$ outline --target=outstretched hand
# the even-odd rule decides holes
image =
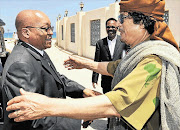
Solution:
[[[64,63],[65,68],[68,68],[68,70],[77,69],[81,69],[85,68],[85,66],[86,60],[78,57],[72,56],[70,56],[69,59],[65,60]]]
[[[14,121],[19,122],[27,120],[33,120],[42,118],[49,115],[47,115],[48,113],[46,104],[49,104],[49,98],[43,95],[35,93],[27,92],[22,89],[20,89],[21,96],[18,96],[10,100],[7,104],[8,105],[6,109],[8,111],[16,110],[16,111],[9,114],[8,117],[10,118],[14,118]]]
[[[86,88],[86,89],[83,90],[83,97],[92,97],[101,95],[103,94],[97,91]]]
[[[83,90],[83,96],[84,98],[88,97],[92,97],[96,96],[94,91],[90,89],[87,88]]]

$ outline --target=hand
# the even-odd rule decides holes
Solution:
[[[82,123],[83,128],[87,128],[93,121],[94,120],[86,120],[88,121],[83,121],[83,125]]]
[[[103,95],[101,93],[94,90],[88,89],[87,88],[83,90],[83,97],[86,97],[84,98],[88,97],[92,97],[100,95]]]
[[[73,56],[70,56],[69,59],[65,60],[64,62],[65,68],[68,68],[68,70],[75,69],[81,69],[85,68],[85,66],[86,60],[84,59]]]
[[[20,89],[21,96],[18,96],[10,100],[7,104],[8,105],[6,109],[8,111],[17,110],[14,112],[9,114],[8,117],[10,118],[14,118],[14,121],[19,122],[27,120],[33,120],[42,118],[46,116],[48,116],[48,110],[49,106],[47,106],[51,101],[48,100],[51,98],[46,97],[46,96],[35,93],[27,92],[22,89]]]
[[[85,97],[91,97],[96,96],[93,90],[87,88],[83,90],[83,97],[87,98]]]
[[[99,84],[92,82],[92,83],[93,88],[97,88],[95,87]]]

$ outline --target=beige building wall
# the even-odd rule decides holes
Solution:
[[[105,30],[105,26],[104,25],[106,17],[106,12],[107,8],[103,8],[95,10],[91,11],[85,13],[87,14],[83,16],[82,34],[83,40],[83,56],[91,58],[93,58],[93,55],[95,51],[95,47],[90,45],[91,39],[90,39],[91,34],[89,33],[91,33],[90,28],[91,30],[91,22],[92,20],[96,20],[100,19],[100,38],[104,37],[106,33],[104,30]]]
[[[100,19],[100,39],[101,39],[107,36],[106,30],[105,23],[108,18],[112,17],[117,19],[118,18],[119,10],[119,4],[118,2],[111,4],[110,3],[109,7],[102,8],[90,11],[85,13],[84,17],[83,15],[82,34],[82,45],[83,43],[82,52],[82,56],[83,56],[94,59],[95,50],[95,46],[91,46],[91,39],[90,35],[91,31],[90,32],[91,26],[91,22],[92,20],[96,20]]]
[[[74,16],[70,17],[67,19],[66,26],[66,40],[65,38],[66,44],[66,49],[72,52],[77,54],[78,42],[77,43],[78,33],[76,33],[80,30],[77,28],[78,23],[77,18],[78,20],[77,15]],[[73,24],[75,24],[75,42],[71,42],[71,24],[75,23]]]
[[[56,25],[56,45],[59,46],[60,46],[60,39],[61,35],[60,30],[60,21],[57,20]]]
[[[170,30],[171,30],[176,41],[180,46],[180,0],[165,0],[166,4],[166,10],[169,10],[169,24]]]
[[[66,32],[67,30],[66,26],[67,24],[68,17],[65,17],[61,20],[57,21],[58,25],[57,28],[58,26],[58,32],[57,30],[58,34],[56,37],[58,39],[58,43],[57,43],[59,47],[60,47],[66,50],[67,48],[67,40],[65,40],[69,37],[66,35],[68,33]],[[62,34],[62,25],[63,27],[63,35]],[[63,37],[63,41],[62,38],[62,36]]]
[[[95,50],[95,46],[91,46],[91,36],[90,32],[91,26],[91,21],[100,19],[100,39],[106,37],[107,35],[105,25],[106,20],[111,17],[116,18],[117,20],[119,13],[119,2],[115,2],[115,3],[109,5],[109,6],[86,12],[81,11],[79,12],[74,16],[69,17],[65,17],[61,20],[57,21],[58,26],[56,24],[57,30],[57,41],[58,46],[64,49],[72,52],[81,56],[82,56],[93,59],[94,57]],[[166,0],[166,10],[169,10],[169,26],[177,42],[180,44],[180,0]],[[75,22],[75,43],[71,42],[71,24]],[[63,24],[63,28],[64,40],[62,40],[62,26]]]
[[[62,48],[66,50],[70,51],[81,56],[82,56],[93,59],[94,57],[95,50],[95,46],[91,46],[90,31],[91,27],[90,26],[92,20],[96,20],[100,19],[100,38],[106,37],[107,35],[105,25],[106,20],[111,17],[118,19],[119,9],[119,3],[117,2],[114,3],[109,5],[109,7],[106,7],[94,10],[87,12],[79,12],[74,16],[69,17],[65,17],[61,20],[57,21],[57,24],[59,25],[56,25],[57,29],[57,39],[57,45]],[[73,42],[71,42],[71,24],[74,23],[75,23],[75,43]],[[62,24],[63,26],[64,36],[64,40],[62,40]]]

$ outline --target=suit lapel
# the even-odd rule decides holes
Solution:
[[[58,78],[57,74],[55,73],[56,71],[52,70],[56,68],[51,67],[52,65],[51,66],[52,63],[48,56],[47,57],[47,53],[46,56],[49,61],[49,62],[43,58],[41,54],[33,48],[27,44],[21,41],[20,40],[20,44],[26,48],[27,50],[36,60],[41,61],[42,66],[52,75],[57,82],[61,83],[59,79]]]
[[[48,71],[49,71],[56,81],[60,83],[61,84],[63,84],[61,86],[63,89],[63,93],[64,97],[66,97],[65,86],[64,82],[61,80],[60,76],[56,70],[56,69],[51,60],[45,51],[44,52],[44,56],[42,58],[41,62],[43,67]],[[57,85],[57,87],[60,87],[60,86]],[[61,88],[57,88],[59,89]]]
[[[59,82],[59,81],[55,73],[50,66],[50,64],[48,64],[48,62],[44,59],[42,58],[41,62],[43,67],[53,76],[55,80]]]
[[[58,77],[57,71],[56,70],[52,62],[49,57],[46,53],[45,51],[44,53],[44,57],[41,58],[41,62],[43,67],[48,71],[51,73],[55,80],[61,83],[59,78]]]
[[[103,39],[103,42],[105,50],[106,50],[109,57],[111,60],[111,56],[110,51],[108,46],[107,37]]]
[[[41,56],[42,57],[40,53],[38,52],[33,48],[24,42],[20,41],[19,44],[25,47],[30,54],[37,60],[41,60]]]
[[[118,34],[117,37],[116,42],[113,55],[113,59],[116,57],[117,53],[120,53],[119,48],[120,50],[121,46],[120,43],[121,45],[120,36]]]

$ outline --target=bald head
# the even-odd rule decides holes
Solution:
[[[37,23],[40,23],[43,19],[44,18],[48,18],[48,16],[42,12],[38,10],[25,10],[21,11],[17,16],[16,19],[15,24],[17,31],[18,31],[25,27],[30,26],[34,26],[39,24]]]
[[[26,26],[35,27],[41,27],[46,25],[49,24],[48,27],[51,23],[47,15],[44,13],[38,10],[24,10],[22,11],[18,14],[16,18],[15,25],[17,30],[18,38],[23,41],[26,42],[30,42],[32,41],[28,41],[30,37],[29,38],[30,34],[29,36],[30,31],[24,28],[28,27]]]
[[[50,20],[46,14],[38,10],[23,10],[17,15],[15,23],[17,31],[18,37],[21,41],[31,44],[31,45],[40,50],[41,50],[52,47],[51,46],[51,40],[53,33],[51,29],[51,24]],[[46,29],[47,28],[49,29]]]

